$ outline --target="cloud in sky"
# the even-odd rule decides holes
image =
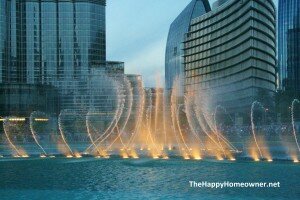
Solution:
[[[115,61],[125,61],[125,73],[130,74],[141,74],[147,87],[155,87],[157,74],[159,74],[162,83],[164,82],[165,60],[165,49],[169,27],[172,22],[180,13],[191,0],[107,0],[107,59]]]

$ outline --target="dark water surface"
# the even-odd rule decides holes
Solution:
[[[199,161],[186,161],[179,158],[175,158],[168,160],[155,160],[144,158],[136,160],[123,160],[118,158],[104,159],[85,158],[79,159],[51,158],[43,159],[38,158],[18,159],[0,158],[0,199],[59,199],[170,199],[277,199],[300,199],[300,164],[295,164],[291,162],[276,161],[272,163],[262,162],[257,163],[243,160],[234,162],[209,160]],[[191,188],[188,181],[196,181],[221,182],[225,181],[238,182],[280,182],[280,188],[231,188],[221,189],[199,188]]]

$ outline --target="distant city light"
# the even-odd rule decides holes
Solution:
[[[33,120],[40,122],[46,122],[50,120],[47,118],[36,118]]]
[[[6,120],[14,122],[21,122],[26,121],[26,118],[20,117],[14,117],[10,118],[0,118],[1,123],[2,122]]]

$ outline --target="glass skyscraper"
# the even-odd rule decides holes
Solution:
[[[11,1],[1,0],[1,39],[7,42],[1,41],[1,64],[2,78],[3,82],[7,82],[28,83],[32,84],[37,83],[48,83],[55,84],[60,80],[77,78],[81,75],[86,75],[91,67],[105,65],[106,58],[105,45],[105,0],[85,0],[87,1],[78,0],[69,1],[45,0],[9,0]]]
[[[183,96],[183,80],[184,76],[183,55],[183,48],[184,34],[188,32],[190,23],[192,19],[200,16],[210,11],[210,5],[208,0],[192,0],[187,6],[173,22],[170,27],[168,37],[166,48],[165,61],[165,87],[167,91],[173,88],[173,82],[177,76],[180,80],[179,83],[178,88]]]
[[[42,85],[44,90],[51,86],[57,87],[60,97],[60,105],[63,110],[65,108],[82,107],[82,102],[89,102],[81,92],[87,90],[90,76],[96,69],[106,68],[106,22],[105,18],[106,6],[106,0],[0,0],[0,74],[0,83],[7,85],[3,91],[5,97],[14,92],[12,88],[18,85],[19,88],[27,88],[31,85]],[[21,87],[22,83],[28,85],[28,87]],[[21,98],[27,98],[26,95]]]
[[[6,63],[5,59],[6,45],[6,34],[7,36],[6,29],[7,31],[6,24],[6,7],[7,1],[1,0],[0,3],[0,82],[2,82],[3,74],[3,65],[4,67]]]
[[[280,89],[293,91],[294,92],[300,92],[300,70],[299,66],[300,62],[300,0],[279,0],[278,15],[278,60],[280,83]]]

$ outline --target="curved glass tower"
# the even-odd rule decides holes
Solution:
[[[278,15],[278,62],[280,79],[280,89],[293,91],[298,92],[300,91],[300,70],[299,66],[300,62],[300,0],[279,0]]]
[[[204,14],[211,10],[208,0],[192,0],[176,19],[173,22],[170,27],[168,37],[166,48],[165,63],[165,87],[167,91],[173,88],[173,82],[176,77],[180,78],[179,85],[180,94],[184,95],[183,94],[183,78],[184,74],[183,57],[184,54],[183,49],[184,34],[188,32],[191,20]]]
[[[192,20],[189,31],[186,35],[184,43],[185,90],[187,92],[199,94],[207,108],[213,110],[219,105],[223,106],[229,114],[235,115],[237,120],[241,121],[248,118],[248,112],[253,102],[257,100],[270,108],[274,106],[273,99],[276,87],[276,13],[275,6],[272,0],[259,1],[255,0],[248,0],[244,1],[236,0],[230,0],[208,13]]]

